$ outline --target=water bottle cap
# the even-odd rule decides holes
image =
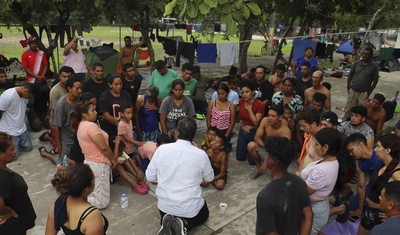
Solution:
[[[122,197],[126,197],[126,194],[122,194]]]

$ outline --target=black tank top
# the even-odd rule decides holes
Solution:
[[[81,231],[81,225],[87,216],[95,210],[97,209],[96,207],[92,206],[90,207],[88,207],[82,214],[79,220],[77,228],[75,230],[71,230],[63,225],[61,225],[62,230],[64,231],[65,235],[84,235]],[[102,214],[101,214],[104,220],[104,234],[106,234],[106,230],[108,229],[108,221],[106,217]]]
[[[380,171],[375,171],[371,177],[371,183],[372,187],[368,197],[372,202],[379,204],[380,202],[379,197],[381,194],[382,189],[389,183],[388,181],[389,179],[395,172],[400,171],[400,168],[393,170],[389,178],[378,181],[378,172]]]

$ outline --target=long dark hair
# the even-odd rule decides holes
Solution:
[[[90,107],[90,106],[95,105],[91,102],[85,100],[78,103],[77,104],[75,108],[75,109],[70,112],[71,128],[76,132],[78,128],[79,124],[82,120],[82,114],[87,114]]]
[[[76,164],[71,166],[65,170],[59,172],[55,174],[51,182],[53,186],[59,194],[64,195],[70,195],[74,197],[79,197],[86,188],[91,186],[94,179],[94,175],[93,172],[89,166],[85,164]]]

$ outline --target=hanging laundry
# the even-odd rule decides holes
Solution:
[[[221,30],[221,24],[216,23],[215,25],[214,23],[214,31],[216,32],[220,32]]]
[[[180,57],[181,55],[186,58],[189,59],[189,63],[193,64],[194,62],[194,57],[197,44],[195,43],[189,43],[181,41],[180,40],[178,48],[178,52],[176,56],[175,66],[179,67],[180,65]]]
[[[226,24],[221,24],[221,30],[222,32],[226,32],[227,26]]]
[[[164,47],[164,50],[166,54],[171,55],[176,55],[177,53],[177,41],[169,38],[165,38],[164,45],[163,43]]]
[[[194,27],[195,32],[201,32],[201,24],[195,24]]]
[[[238,44],[237,42],[233,42],[231,43],[223,43],[219,44],[218,53],[219,51],[220,59],[220,66],[227,66],[232,65],[236,63],[238,63]]]
[[[216,44],[212,43],[208,44],[198,44],[197,47],[197,51],[198,63],[216,63],[217,52],[217,48]]]

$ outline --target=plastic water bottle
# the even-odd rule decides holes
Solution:
[[[128,199],[126,195],[127,194],[122,194],[120,203],[122,212],[126,212],[128,209]]]

